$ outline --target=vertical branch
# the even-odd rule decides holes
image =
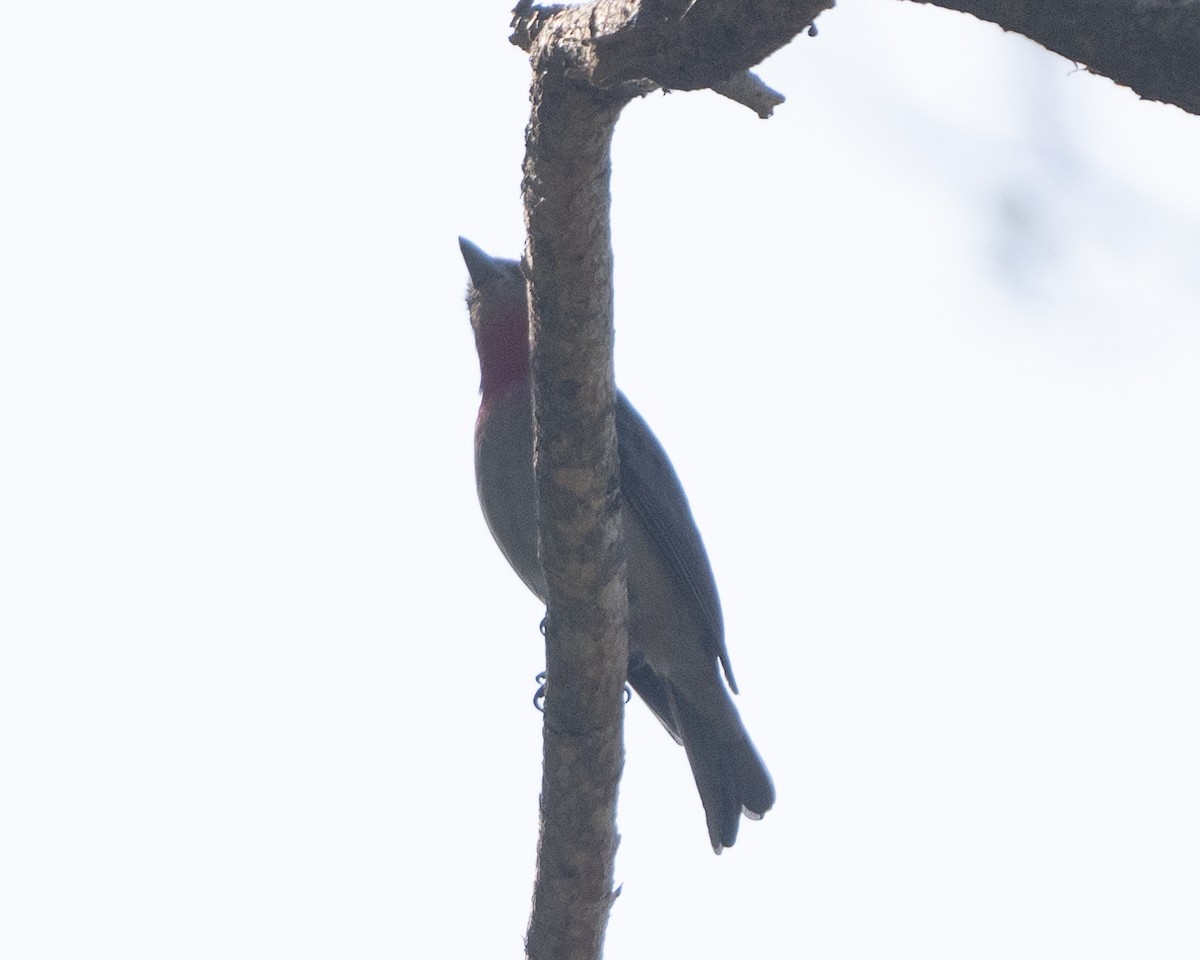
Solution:
[[[623,753],[623,690],[627,668],[627,598],[617,475],[609,206],[610,141],[619,109],[566,78],[561,71],[535,69],[523,191],[529,240],[526,265],[529,274],[541,560],[548,582],[547,671],[544,722],[544,760],[537,876],[526,954],[536,960],[594,960],[600,956],[611,901],[617,837],[615,813]]]
[[[538,870],[526,947],[530,960],[599,960],[611,901],[617,839],[615,813],[622,759],[623,690],[628,661],[628,607],[615,434],[610,219],[610,144],[622,104],[659,86],[680,89],[716,85],[765,116],[779,99],[753,78],[737,76],[804,29],[832,0],[599,0],[583,5],[535,7],[531,0],[518,0],[512,40],[530,53],[533,76],[523,187],[528,243],[525,265],[529,282],[540,558],[548,587],[547,672]]]

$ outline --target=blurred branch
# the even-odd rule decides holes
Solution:
[[[1037,0],[910,0],[965,12],[1027,37],[1093,72],[1130,88],[1142,98],[1173,104],[1193,114],[1200,114],[1200,0]]]

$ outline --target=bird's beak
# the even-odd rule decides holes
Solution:
[[[477,288],[484,286],[489,282],[502,276],[504,272],[501,268],[500,263],[497,259],[490,256],[475,244],[460,235],[459,240],[460,249],[465,262],[473,285]]]

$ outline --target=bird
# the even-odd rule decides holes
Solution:
[[[758,820],[775,804],[775,788],[729,694],[738,692],[725,642],[723,618],[713,571],[682,486],[660,442],[623,393],[617,391],[615,415],[629,604],[629,643],[628,682],[670,734],[685,749],[703,807],[709,839],[716,854],[735,844],[742,815]],[[475,466],[479,504],[494,540],[518,577],[545,604],[548,587],[539,561],[528,304],[525,278],[518,261],[491,256],[462,236],[458,241],[469,275],[467,303],[480,365],[481,401],[475,429]]]

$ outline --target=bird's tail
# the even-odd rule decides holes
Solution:
[[[701,708],[690,702],[674,689],[670,689],[670,706],[675,729],[685,748],[705,811],[709,835],[714,851],[718,853],[735,843],[742,813],[753,819],[759,819],[774,805],[775,791],[770,775],[752,743],[728,694],[722,688],[719,696],[707,696]]]

